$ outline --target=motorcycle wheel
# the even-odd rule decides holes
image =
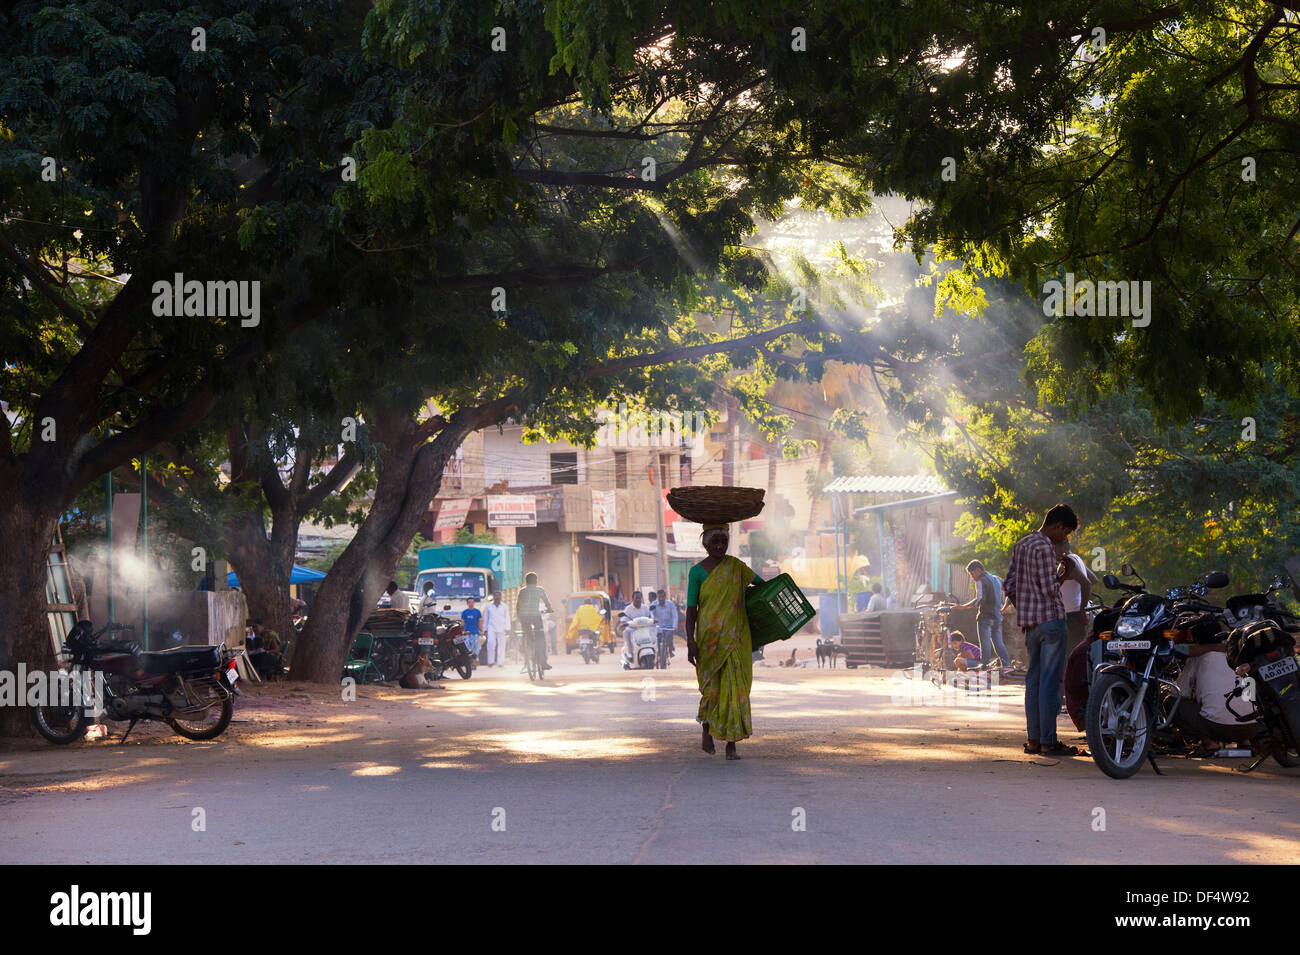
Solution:
[[[472,672],[472,664],[467,660],[462,660],[455,665],[455,669],[459,676],[464,680],[470,679]]]
[[[62,706],[46,706],[44,707],[31,707],[29,711],[32,724],[38,733],[49,742],[62,745],[69,744],[83,738],[88,730],[89,722],[82,707]]]
[[[1128,730],[1121,732],[1119,725],[1121,715],[1126,713],[1136,698],[1137,687],[1122,674],[1108,673],[1100,676],[1095,680],[1089,695],[1086,713],[1086,731],[1091,755],[1102,771],[1112,778],[1120,779],[1129,778],[1140,769],[1150,746],[1150,708],[1146,702]]]
[[[211,740],[222,734],[227,728],[233,716],[233,698],[231,694],[222,692],[221,688],[213,685],[199,688],[213,698],[201,721],[169,717],[166,721],[173,731],[185,738],[198,741]],[[219,705],[215,697],[218,693],[222,696]],[[216,719],[210,719],[215,709]]]

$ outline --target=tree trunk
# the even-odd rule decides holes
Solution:
[[[0,617],[5,623],[0,642],[0,670],[15,673],[20,662],[29,670],[53,668],[55,660],[44,608],[49,546],[57,526],[58,512],[33,505],[32,501],[37,495],[25,494],[18,477],[21,469],[15,465],[0,477],[0,540],[4,545],[0,555]],[[26,707],[0,707],[0,736],[33,736]],[[26,689],[20,685],[17,689],[20,694]]]
[[[229,557],[249,606],[250,617],[263,619],[268,630],[275,630],[283,640],[293,636],[292,615],[290,609],[290,583],[297,537],[298,519],[296,515],[277,515],[273,521],[271,539],[267,539],[260,511],[248,511],[226,534]]]
[[[398,416],[368,414],[372,435],[387,448],[381,457],[373,504],[354,538],[332,566],[314,598],[308,621],[294,654],[293,676],[297,679],[326,683],[338,683],[349,649],[404,555],[441,483],[444,465],[472,427],[468,420],[446,425],[433,441],[426,443],[426,434],[415,421]]]

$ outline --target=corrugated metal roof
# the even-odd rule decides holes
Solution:
[[[881,493],[935,494],[949,493],[949,490],[937,475],[862,475],[837,477],[822,489],[826,492]]]
[[[586,538],[591,541],[630,550],[647,555],[658,555],[657,538],[629,536],[585,534]],[[702,554],[693,553],[679,550],[670,543],[666,546],[665,551],[666,556],[671,559],[681,559],[698,560]]]

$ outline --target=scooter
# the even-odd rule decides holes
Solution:
[[[658,652],[658,626],[655,620],[647,615],[629,620],[625,632],[630,638],[632,656],[629,656],[626,640],[622,658],[622,665],[625,670],[634,668],[651,669],[656,667]]]

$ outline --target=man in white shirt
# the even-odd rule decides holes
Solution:
[[[421,615],[436,614],[438,611],[438,599],[435,594],[434,583],[427,579],[424,584],[424,588],[419,611]]]
[[[1060,562],[1057,574],[1058,587],[1066,615],[1067,629],[1066,658],[1085,639],[1087,626],[1087,606],[1091,596],[1092,585],[1097,582],[1096,576],[1089,570],[1081,557],[1071,551],[1067,540],[1055,545]]]
[[[507,637],[511,624],[510,612],[508,607],[502,600],[501,590],[497,590],[493,595],[493,601],[486,606],[484,613],[484,622],[486,634],[487,667],[500,667],[504,665],[504,653]]]
[[[1211,747],[1223,741],[1246,742],[1260,731],[1256,722],[1239,723],[1227,704],[1227,697],[1237,687],[1237,676],[1227,662],[1224,643],[1211,644],[1193,644],[1188,647],[1189,656],[1180,673],[1178,684],[1184,698],[1178,702],[1172,722],[1193,740]],[[1238,700],[1233,704],[1238,713],[1244,715],[1250,711],[1250,704]]]

